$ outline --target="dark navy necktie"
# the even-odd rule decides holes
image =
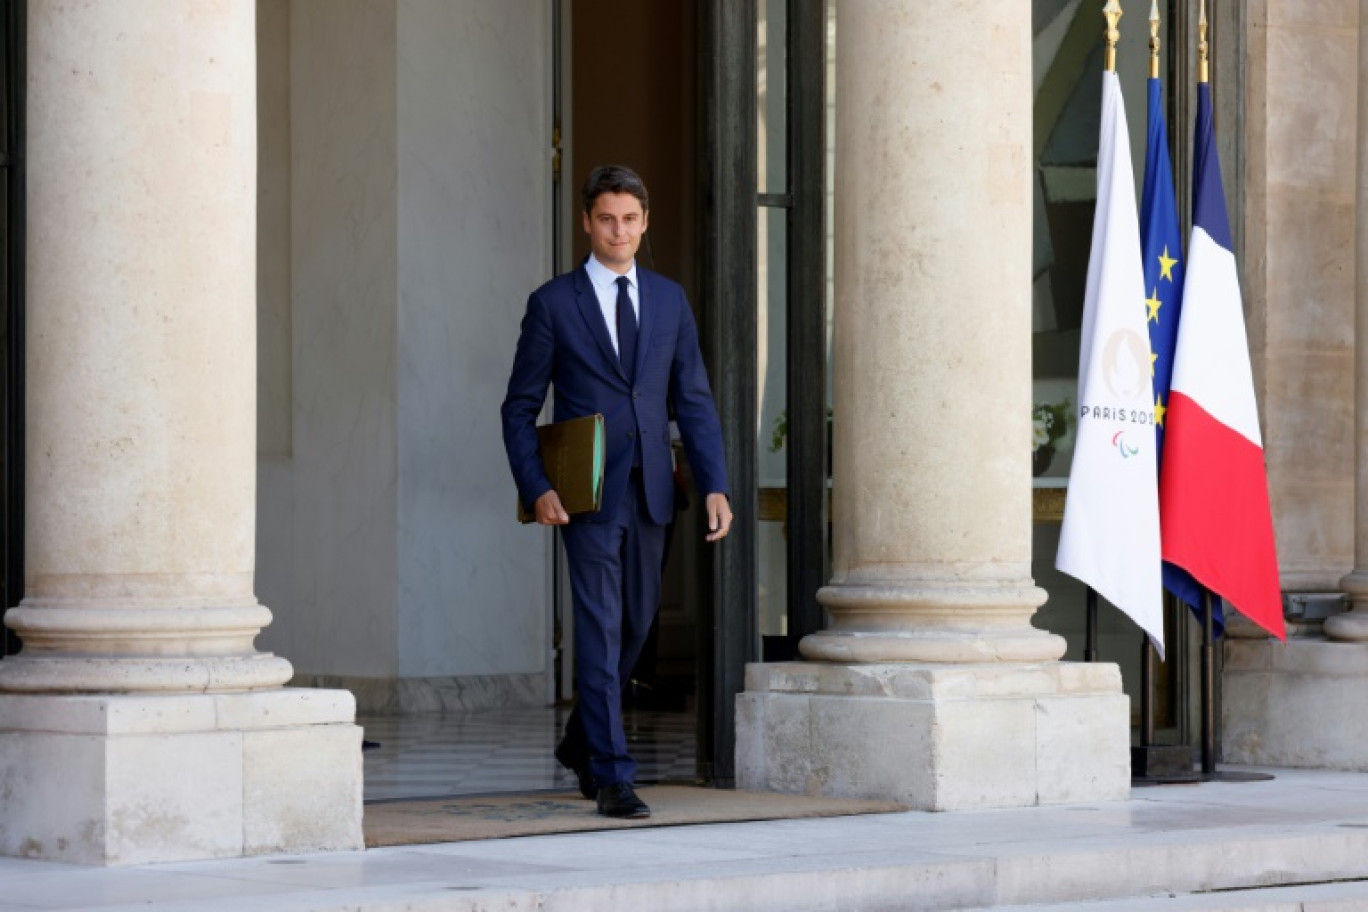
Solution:
[[[616,318],[620,360],[625,373],[629,381],[633,380],[637,346],[638,326],[636,316],[629,293],[629,280],[625,275],[615,279],[618,286]]]

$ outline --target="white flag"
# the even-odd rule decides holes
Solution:
[[[1132,163],[1122,95],[1116,72],[1104,72],[1097,172],[1097,197],[1081,333],[1075,443],[1056,567],[1087,584],[1128,615],[1149,635],[1162,659],[1164,654],[1159,512],[1151,354]]]

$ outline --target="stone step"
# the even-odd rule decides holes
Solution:
[[[1317,884],[1309,884],[1245,890],[1227,890],[1197,894],[1151,896],[1098,901],[986,907],[962,912],[1357,912],[1368,909],[1368,880]]]
[[[713,830],[722,838],[729,824],[664,832],[653,845],[633,848],[655,856],[655,864],[585,869],[557,868],[554,861],[627,846],[621,837],[613,847],[594,835],[500,840],[515,855],[534,862],[539,871],[509,878],[487,851],[491,843],[423,847],[420,855],[383,849],[368,853],[374,883],[251,898],[254,912],[604,912],[648,909],[654,912],[910,912],[940,910],[971,912],[1342,912],[1368,909],[1368,880],[1304,883],[1304,879],[1356,877],[1368,867],[1368,848],[1361,831],[1249,834],[1212,833],[1202,840],[1173,840],[1171,834],[1153,834],[1151,845],[1067,844],[1055,838],[1037,851],[1006,850],[986,832],[979,855],[965,849],[943,855],[889,842],[885,849],[843,854],[834,842],[831,854],[781,855],[702,862],[695,840],[676,845],[673,837],[685,830]],[[221,897],[206,901],[176,901],[175,912],[227,912]],[[403,882],[384,882],[389,857],[407,872]],[[273,879],[307,874],[313,859],[302,856],[303,868],[272,872]],[[211,870],[212,864],[170,866],[178,874]],[[750,825],[763,845],[762,825]],[[646,843],[646,833],[638,830],[634,838]]]
[[[1264,782],[1213,782],[1167,789],[1139,789],[1125,802],[937,814],[908,813],[620,830],[390,848],[351,853],[264,857],[107,869],[0,858],[0,912],[39,908],[67,912],[239,912],[447,912],[453,910],[532,912],[647,910],[654,912],[915,912],[921,910],[1140,912],[1342,912],[1368,909],[1368,775],[1285,770]]]

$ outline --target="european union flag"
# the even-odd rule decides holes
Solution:
[[[1155,402],[1156,442],[1161,470],[1163,455],[1165,416],[1168,406],[1184,281],[1184,266],[1172,171],[1163,113],[1161,81],[1157,78],[1148,78],[1148,116],[1147,143],[1141,212],[1141,229],[1148,328],[1150,339]],[[1196,612],[1201,610],[1203,589],[1193,577],[1180,567],[1165,561],[1163,565],[1163,586]],[[1213,595],[1213,614],[1217,635],[1223,631],[1223,616],[1220,600]]]

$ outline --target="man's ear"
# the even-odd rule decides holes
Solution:
[[[649,210],[643,210],[642,221],[642,233],[645,233],[648,228],[649,224]]]
[[[586,235],[592,235],[590,214],[587,212],[582,212],[582,224],[583,230]]]

